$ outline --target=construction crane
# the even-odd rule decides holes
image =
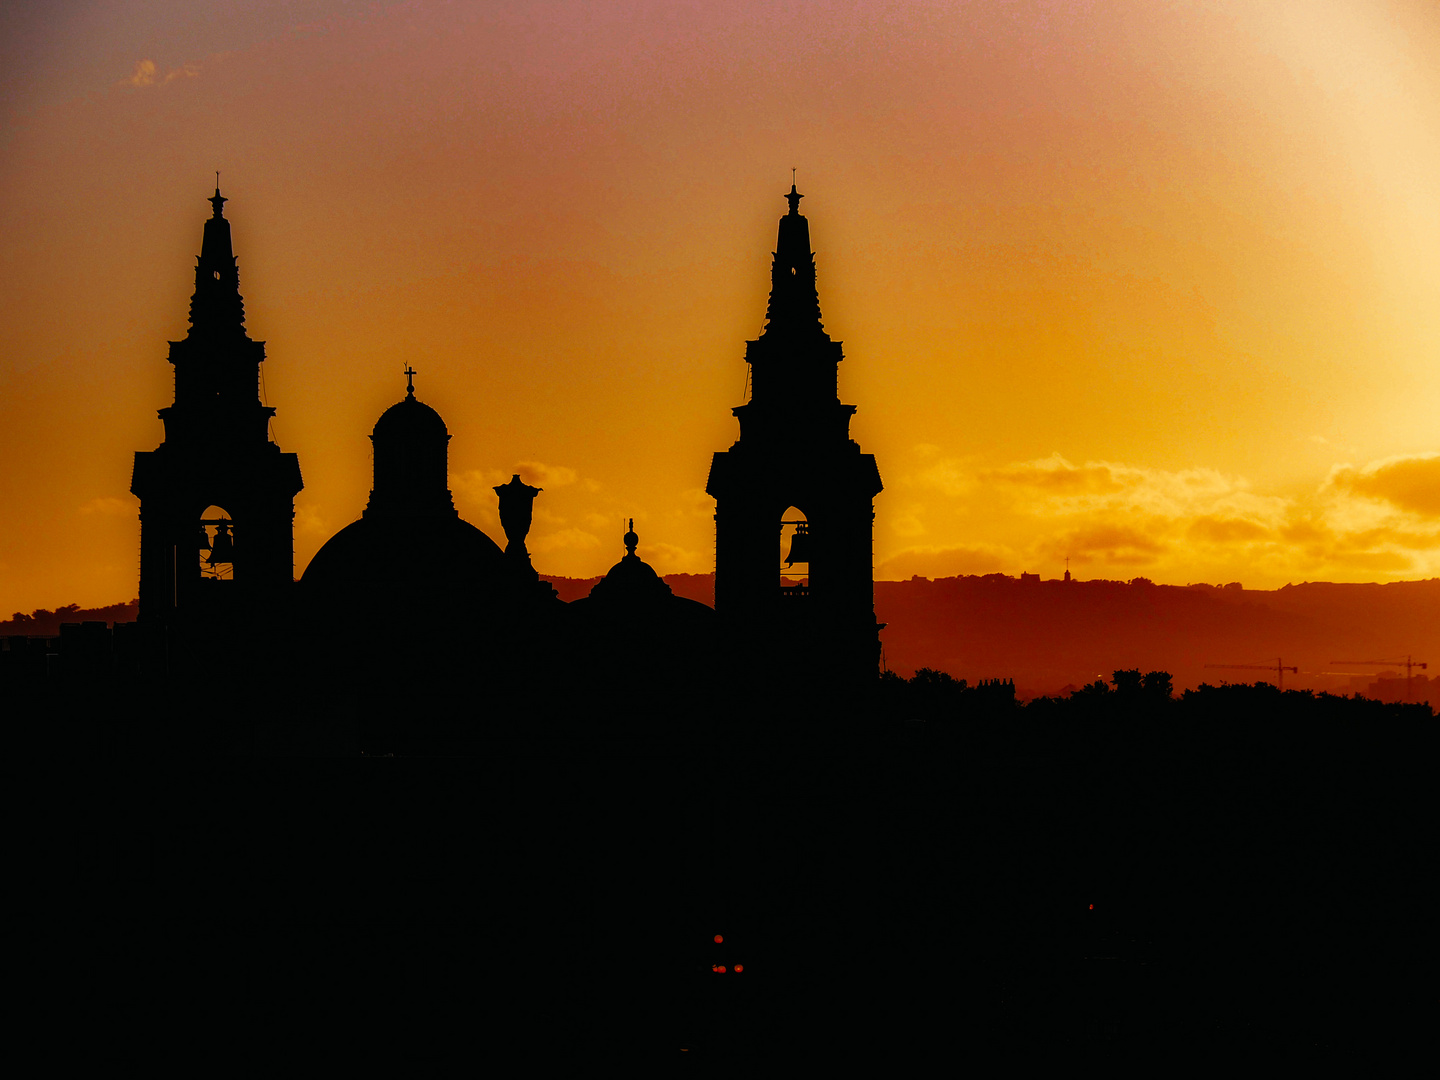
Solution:
[[[1406,702],[1413,700],[1412,682],[1413,668],[1427,669],[1427,663],[1414,661],[1408,653],[1404,660],[1368,660],[1364,661],[1332,660],[1330,664],[1339,665],[1398,667],[1403,666],[1406,671]]]
[[[1278,689],[1283,692],[1283,674],[1286,669],[1298,675],[1298,666],[1284,666],[1282,658],[1278,658],[1275,664],[1209,664],[1203,665],[1207,668],[1240,669],[1275,671],[1277,675]]]

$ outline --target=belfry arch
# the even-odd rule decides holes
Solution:
[[[788,596],[796,598],[809,594],[810,563],[813,551],[808,517],[797,506],[791,505],[782,512],[779,521],[780,586],[782,590],[789,590]],[[782,591],[782,598],[788,594]]]
[[[202,579],[226,581],[234,579],[235,547],[236,543],[235,522],[229,512],[222,507],[212,504],[202,512],[198,523],[197,546],[199,553],[199,571]]]

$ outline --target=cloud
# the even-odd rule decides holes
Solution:
[[[642,543],[637,547],[637,554],[654,568],[661,575],[675,573],[707,573],[713,570],[713,557],[709,552],[695,551],[664,542]]]
[[[1076,465],[1057,453],[1048,457],[981,469],[957,458],[941,458],[906,482],[973,504],[998,503],[1015,513],[1048,516],[1100,513],[1179,519],[1206,516],[1250,520],[1266,528],[1282,519],[1289,503],[1284,498],[1255,494],[1247,480],[1205,468],[1171,471],[1106,461],[1091,461]]]
[[[178,68],[171,69],[162,76],[155,62],[147,58],[137,62],[131,75],[115,84],[120,87],[137,88],[167,84],[178,79],[197,77],[200,69],[198,64],[188,63]]]
[[[1139,526],[1098,522],[1065,531],[1039,544],[1038,550],[1053,559],[1072,557],[1081,562],[1096,562],[1127,565],[1152,565],[1172,547],[1163,538],[1169,522],[1159,521]]]
[[[681,492],[677,501],[682,508],[677,513],[687,516],[698,518],[712,518],[716,509],[716,500],[701,488],[688,488]]]
[[[574,484],[580,478],[578,472],[572,468],[533,461],[521,461],[516,464],[514,471],[520,475],[523,481],[534,486],[554,488]]]
[[[1357,533],[1343,535],[1338,538],[1340,544],[1357,551],[1373,549],[1385,546],[1403,548],[1420,551],[1440,548],[1440,529],[1414,529],[1399,523],[1392,523]]]
[[[627,527],[627,519],[615,515],[591,512],[584,515],[582,520],[587,527],[599,533],[618,530],[617,535],[623,535]]]
[[[308,505],[298,505],[295,509],[295,523],[294,530],[296,536],[320,536],[327,537],[332,534],[328,521],[316,507]]]
[[[975,488],[976,478],[973,472],[968,469],[964,461],[952,458],[942,458],[917,474],[904,479],[904,483],[927,489],[937,490],[950,497],[964,497]]]
[[[137,513],[138,509],[133,502],[114,497],[100,497],[91,500],[79,507],[79,513],[88,516],[94,515],[111,516],[126,516]]]
[[[572,468],[533,461],[519,461],[508,471],[493,468],[465,470],[451,475],[450,480],[452,491],[463,495],[466,499],[479,503],[494,502],[496,498],[494,487],[508,483],[513,475],[519,475],[522,481],[533,486],[550,489],[572,485],[581,479],[579,473]],[[593,493],[600,486],[586,479],[584,486]]]
[[[1334,467],[1324,486],[1333,491],[1387,503],[1400,510],[1426,518],[1440,518],[1440,452],[1419,455],[1387,458],[1359,468],[1346,464]]]
[[[149,59],[142,59],[136,63],[134,71],[131,76],[120,81],[117,85],[135,87],[141,87],[151,85],[155,82],[157,67],[154,61]]]
[[[995,482],[1031,488],[1059,496],[1101,495],[1118,493],[1140,481],[1135,470],[1126,470],[1124,481],[1116,474],[1119,470],[1106,463],[1089,463],[1079,467],[1072,465],[1058,454],[1054,454],[1050,458],[1014,464],[981,473],[982,478]]]
[[[493,489],[509,480],[510,476],[494,469],[471,469],[463,472],[451,474],[449,480],[452,492],[467,502],[487,507],[495,503],[497,497]]]
[[[1171,471],[1100,460],[1076,466],[1057,453],[1050,457],[977,472],[977,480],[1008,496],[1013,505],[1052,514],[1097,511],[1146,514],[1166,518],[1182,518],[1205,515],[1257,519],[1271,524],[1284,514],[1287,504],[1284,498],[1256,495],[1248,480],[1205,468]]]
[[[913,539],[926,534],[927,530],[923,520],[925,509],[924,503],[910,503],[899,514],[889,517],[889,527],[893,534],[904,539]]]
[[[1189,539],[1214,543],[1228,543],[1266,539],[1274,534],[1271,529],[1252,520],[1216,515],[1203,515],[1194,519],[1185,530]]]
[[[1394,574],[1401,574],[1411,571],[1415,566],[1415,561],[1412,556],[1391,550],[1375,550],[1351,549],[1334,552],[1334,558],[1348,567],[1358,567],[1370,571]]]
[[[579,528],[573,527],[527,539],[527,549],[535,554],[540,554],[564,550],[586,550],[599,547],[601,543],[600,539],[594,535]]]

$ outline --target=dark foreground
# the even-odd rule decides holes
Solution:
[[[226,758],[209,753],[52,759],[22,780],[20,926],[33,927],[35,1007],[131,1045],[172,1045],[177,1032],[216,1046],[279,1047],[299,1038],[319,1047],[459,1048],[463,1061],[516,1050],[532,1056],[634,1054],[751,1060],[846,1055],[969,1057],[980,1052],[1151,1061],[1205,1049],[1371,1052],[1414,1041],[1430,1024],[1428,922],[1434,721],[1428,711],[1232,687],[1171,702],[1139,685],[1018,709],[1000,688],[965,689],[923,681],[886,684],[872,701],[819,713],[790,705],[739,717],[687,706],[502,730],[464,757]]]

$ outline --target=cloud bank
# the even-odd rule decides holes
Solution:
[[[990,467],[926,452],[914,473],[903,476],[895,487],[931,501],[926,511],[901,507],[890,527],[892,536],[905,545],[881,560],[876,573],[880,578],[1030,571],[1058,577],[1067,557],[1072,570],[1093,577],[1128,578],[1139,574],[1181,583],[1230,574],[1238,561],[1263,581],[1354,580],[1357,574],[1427,576],[1440,572],[1440,452],[1389,458],[1361,466],[1339,465],[1314,490],[1284,493],[1257,491],[1249,480],[1210,469],[1166,470],[1113,461],[1072,462],[1060,455]],[[984,544],[955,544],[953,536],[967,527],[986,537]],[[933,499],[938,493],[953,517],[936,514]],[[951,542],[924,542],[939,532]]]

